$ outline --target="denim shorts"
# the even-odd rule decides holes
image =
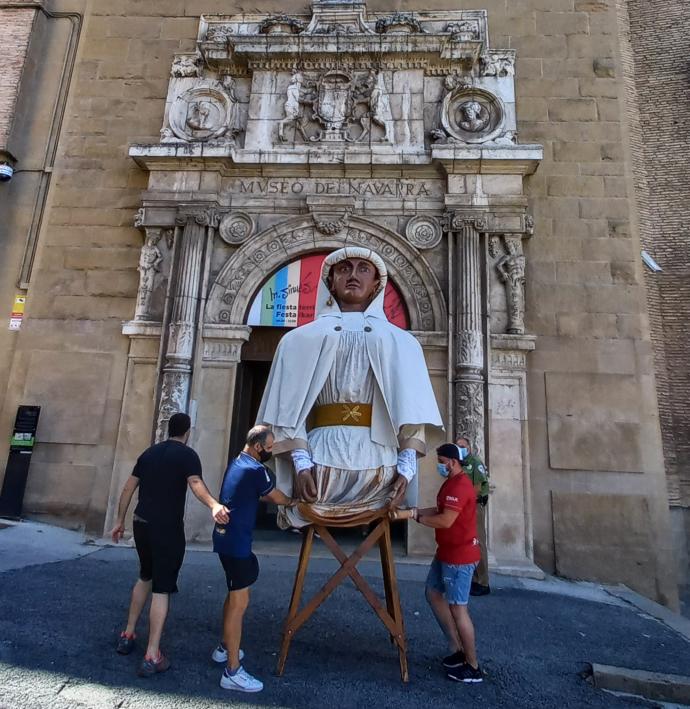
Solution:
[[[477,565],[475,562],[467,564],[449,564],[439,561],[435,556],[430,567],[426,581],[427,586],[443,594],[448,604],[464,606],[468,604],[473,573]]]

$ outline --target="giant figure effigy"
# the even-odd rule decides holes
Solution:
[[[315,320],[290,332],[282,339],[275,356],[258,415],[258,421],[272,426],[275,436],[277,484],[285,493],[309,503],[279,510],[278,522],[281,527],[302,527],[310,523],[355,524],[375,510],[400,504],[416,474],[417,458],[426,454],[425,426],[443,426],[420,345],[411,334],[389,323],[383,309],[387,270],[380,256],[366,247],[345,247],[329,255],[324,262],[318,288]]]

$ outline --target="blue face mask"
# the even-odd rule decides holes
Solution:
[[[447,468],[445,464],[438,463],[437,466],[437,470],[439,474],[443,477],[448,477],[449,473]]]
[[[469,452],[467,448],[465,447],[459,447],[460,454],[461,456],[461,460],[463,460],[468,456]]]

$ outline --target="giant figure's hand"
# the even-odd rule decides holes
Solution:
[[[408,482],[407,478],[398,472],[391,489],[391,500],[389,506],[392,509],[398,508],[405,498]]]
[[[294,486],[296,486],[292,497],[295,497],[306,502],[315,502],[317,498],[317,490],[313,472],[314,474],[314,468],[313,468],[303,470],[296,474]]]

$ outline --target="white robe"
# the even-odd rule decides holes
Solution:
[[[420,456],[426,453],[424,425],[443,427],[420,345],[413,336],[388,322],[383,311],[383,288],[364,313],[342,313],[336,304],[330,304],[324,280],[319,283],[316,320],[286,334],[278,347],[256,421],[273,427],[278,487],[291,496],[294,471],[289,451],[299,448],[308,449],[316,466],[317,502],[312,508],[319,516],[336,519],[383,507],[390,492],[390,484],[395,477],[398,449],[414,448]],[[307,419],[315,405],[347,402],[372,404],[372,427],[332,426],[307,431]],[[278,520],[281,527],[308,524],[295,509],[281,510]]]

